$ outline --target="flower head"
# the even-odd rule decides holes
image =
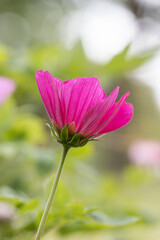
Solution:
[[[15,89],[15,83],[10,79],[0,76],[0,105],[6,100],[7,100],[8,97],[12,94]]]
[[[45,107],[49,116],[53,128],[56,132],[58,139],[64,135],[63,138],[68,138],[67,142],[72,140],[73,136],[76,140],[74,141],[76,142],[75,146],[84,145],[79,143],[87,143],[88,140],[100,137],[101,136],[108,132],[113,131],[126,125],[131,119],[133,115],[133,107],[130,103],[126,103],[126,100],[129,94],[129,92],[122,96],[118,102],[115,102],[118,95],[119,87],[118,87],[107,97],[104,91],[100,85],[99,80],[95,77],[82,78],[78,77],[74,80],[72,79],[63,82],[59,79],[52,76],[49,72],[40,70],[35,75],[40,93]],[[68,134],[66,137],[65,135],[68,130]],[[62,141],[61,139],[58,141]]]

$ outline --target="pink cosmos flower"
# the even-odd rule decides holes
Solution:
[[[129,148],[128,152],[129,158],[134,164],[141,166],[156,166],[160,165],[160,142],[155,140],[139,140],[134,142],[133,142]]]
[[[47,71],[43,72],[41,69],[35,75],[42,100],[46,109],[53,126],[57,131],[61,131],[66,124],[68,124],[68,130],[69,134],[73,135],[81,132],[81,138],[87,138],[89,137],[96,138],[101,136],[108,132],[113,131],[126,125],[131,119],[133,115],[133,108],[132,104],[126,102],[129,92],[122,96],[118,102],[115,102],[118,96],[119,86],[107,97],[104,91],[100,85],[99,80],[95,77],[80,78],[72,79],[63,82],[59,79],[54,77]]]
[[[12,94],[15,89],[15,83],[10,79],[0,76],[0,105],[4,103],[2,102],[5,102],[10,95]]]
[[[82,78],[78,77],[76,79],[63,82],[59,79],[52,76],[49,72],[40,70],[35,75],[40,93],[45,107],[47,111],[52,124],[51,129],[53,137],[63,145],[63,153],[49,197],[36,234],[35,240],[39,240],[41,238],[46,220],[54,197],[65,160],[68,152],[71,147],[81,147],[94,138],[99,137],[108,132],[113,131],[126,125],[131,119],[133,115],[133,106],[125,101],[130,93],[128,92],[117,102],[115,102],[118,96],[119,86],[107,97],[104,91],[101,87],[97,78],[95,77]]]

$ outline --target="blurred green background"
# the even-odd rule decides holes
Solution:
[[[48,119],[37,88],[34,73],[39,70],[47,70],[53,75],[64,80],[77,77],[97,76],[108,95],[116,86],[120,85],[120,96],[129,90],[131,93],[128,99],[134,106],[134,117],[130,124],[125,127],[114,132],[109,133],[98,141],[79,149],[72,149],[68,156],[61,181],[46,225],[43,240],[57,239],[128,240],[159,240],[160,232],[160,194],[159,190],[160,182],[159,169],[149,169],[137,167],[130,163],[127,152],[131,144],[138,139],[151,139],[160,140],[160,85],[159,81],[160,71],[159,65],[160,57],[159,44],[160,2],[155,0],[94,1],[86,0],[34,0],[0,0],[0,75],[14,79],[17,86],[15,93],[0,107],[0,240],[10,239],[17,240],[34,238],[54,176],[61,153],[61,147],[51,139],[50,132],[46,125]]]

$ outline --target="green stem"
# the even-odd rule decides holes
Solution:
[[[50,210],[51,204],[52,206],[53,199],[55,195],[57,187],[60,177],[64,163],[66,156],[68,152],[69,148],[67,145],[63,145],[63,152],[62,157],[57,170],[56,176],[54,180],[52,188],[47,202],[45,209],[43,213],[43,215],[36,234],[35,240],[39,240],[41,238],[44,228],[46,221]]]

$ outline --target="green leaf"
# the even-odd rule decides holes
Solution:
[[[20,213],[23,213],[28,212],[34,210],[38,207],[39,207],[40,203],[40,200],[38,199],[32,199],[24,203],[22,207],[20,209]]]
[[[18,192],[11,188],[7,186],[5,186],[0,188],[0,201],[4,201],[9,203],[17,207],[22,206],[27,200],[28,202],[28,197],[22,192],[20,191]]]
[[[68,125],[67,123],[61,131],[60,136],[60,140],[63,142],[67,142],[68,138]]]
[[[3,201],[11,204],[15,206],[20,206],[22,204],[23,206],[24,202],[20,199],[15,197],[10,197],[0,196],[0,201]]]
[[[135,223],[140,220],[138,219],[140,218],[133,216],[135,217],[126,217],[114,218],[110,217],[102,212],[98,211],[94,211],[89,214],[90,217],[94,219],[94,221],[98,223],[103,224],[106,226],[113,227],[123,226]]]
[[[67,218],[72,218],[74,219],[80,217],[84,215],[84,207],[82,203],[80,202],[74,202],[66,204],[67,216]]]
[[[152,58],[157,50],[158,49],[154,49],[151,51],[146,52],[145,54],[131,56],[130,57],[128,53],[130,48],[130,44],[129,44],[121,52],[111,59],[111,61],[106,64],[107,65],[102,66],[101,71],[108,74],[108,75],[113,76],[122,75],[127,72],[135,69],[139,67]]]
[[[91,213],[99,210],[99,208],[89,208],[85,210],[85,214],[87,214],[87,215]]]
[[[78,217],[78,218],[68,221],[59,229],[60,233],[64,234],[72,232],[81,231],[91,231],[100,230],[108,228],[116,227],[120,227],[135,223],[140,219],[137,217],[132,217],[114,218],[110,217],[103,213],[99,211],[91,211],[91,213],[87,215],[83,215]]]
[[[79,133],[74,135],[69,143],[72,147],[73,146],[77,145],[80,141],[80,135],[82,134]]]

